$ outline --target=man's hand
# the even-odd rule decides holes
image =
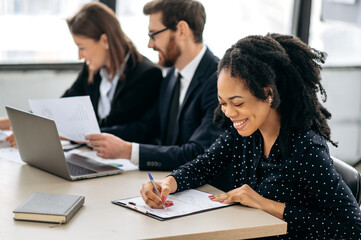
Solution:
[[[101,133],[99,134],[91,134],[86,136],[85,139],[89,141],[88,145],[92,146],[94,151],[96,151],[98,156],[102,158],[110,159],[121,158],[126,159],[130,159],[131,157],[132,143],[128,142],[125,141],[111,134],[105,133]]]

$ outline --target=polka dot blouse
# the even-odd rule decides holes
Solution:
[[[361,239],[361,211],[351,191],[335,170],[324,138],[312,131],[292,135],[292,152],[289,158],[282,160],[277,139],[268,157],[263,156],[263,140],[259,131],[248,137],[242,137],[232,128],[223,133],[216,141],[204,154],[199,156],[194,160],[180,167],[171,174],[176,179],[178,186],[177,191],[198,187],[205,184],[216,175],[220,173],[229,166],[233,168],[228,180],[232,182],[234,188],[240,187],[244,184],[248,184],[263,197],[281,202],[286,204],[283,217],[288,224],[287,234],[267,239]]]

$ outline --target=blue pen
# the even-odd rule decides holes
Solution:
[[[157,195],[161,198],[161,196],[158,190],[158,188],[157,188],[152,176],[148,171],[148,175],[155,191]],[[162,201],[162,205],[165,210],[166,206],[165,205]]]

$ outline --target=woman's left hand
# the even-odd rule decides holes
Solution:
[[[218,201],[227,204],[237,202],[241,203],[242,205],[263,210],[281,219],[283,218],[283,214],[285,205],[286,204],[278,202],[265,198],[252,189],[249,185],[245,184],[238,188],[232,190],[226,193],[208,197],[213,201]]]
[[[263,203],[265,198],[264,198],[255,191],[249,186],[249,185],[245,184],[244,185],[240,187],[223,194],[215,195],[214,198],[210,197],[212,201],[218,201],[227,204],[237,202],[241,203],[243,205],[248,206],[254,208],[261,209]]]
[[[17,146],[14,135],[12,134],[8,136],[5,138],[5,141],[10,143],[11,147],[17,148]]]

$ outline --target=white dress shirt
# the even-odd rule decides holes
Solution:
[[[125,67],[126,62],[127,62],[130,55],[129,51],[124,59],[124,60],[121,66],[120,65],[120,70],[115,72],[114,76],[109,76],[106,68],[102,67],[100,70],[101,82],[99,87],[100,95],[98,105],[98,114],[101,120],[102,119],[106,118],[109,114],[111,109],[111,103],[113,99],[117,85],[121,75],[123,74]]]
[[[206,51],[206,47],[204,44],[203,47],[196,57],[183,68],[184,69],[180,71],[176,68],[173,75],[177,76],[179,71],[182,76],[180,80],[180,90],[179,105],[179,109],[180,109],[183,103],[185,96],[190,84],[196,70],[198,66]],[[133,142],[132,145],[132,150],[131,157],[130,161],[134,164],[138,166],[139,166],[139,144]]]
[[[104,67],[100,69],[101,82],[99,87],[100,95],[98,105],[98,114],[101,120],[108,116],[111,109],[111,103],[113,99],[116,87],[119,80],[120,74],[118,70],[114,76],[115,77],[108,76],[108,73],[105,67]]]

